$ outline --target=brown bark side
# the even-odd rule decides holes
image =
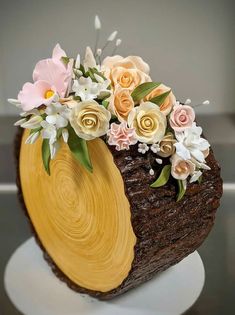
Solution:
[[[198,248],[205,239],[213,226],[216,211],[219,206],[222,193],[222,180],[220,176],[220,168],[214,157],[212,149],[207,159],[207,164],[211,167],[211,171],[204,171],[201,185],[195,183],[188,185],[186,193],[184,197],[180,202],[176,202],[176,196],[177,188],[174,181],[170,180],[164,187],[154,189],[149,186],[154,180],[154,177],[149,174],[150,164],[155,171],[156,177],[162,167],[158,165],[154,162],[155,156],[151,151],[146,155],[140,155],[137,151],[137,146],[133,146],[130,151],[116,151],[113,147],[109,147],[114,159],[114,161],[120,172],[124,182],[125,192],[130,204],[131,210],[131,218],[133,229],[137,238],[137,242],[135,248],[135,257],[129,275],[120,286],[113,290],[104,293],[85,289],[72,282],[56,265],[50,257],[41,243],[39,238],[31,222],[24,202],[24,198],[22,193],[19,169],[19,161],[21,141],[23,131],[20,128],[15,140],[15,156],[16,160],[18,193],[19,199],[32,227],[32,231],[36,239],[44,254],[44,257],[57,277],[66,283],[72,289],[78,292],[89,294],[100,299],[110,299],[123,293],[150,279],[158,273],[177,263]]]

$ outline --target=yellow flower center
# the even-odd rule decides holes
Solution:
[[[50,90],[47,90],[44,95],[45,99],[49,99],[50,98],[54,95],[54,91]]]

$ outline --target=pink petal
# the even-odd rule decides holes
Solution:
[[[46,81],[52,85],[56,87],[56,91],[60,96],[61,97],[65,97],[71,77],[71,73],[67,70],[63,64],[53,60],[54,59],[46,59],[38,62],[35,67],[33,74],[33,77],[34,81],[42,80]]]
[[[57,43],[53,50],[52,56],[52,60],[53,59],[61,61],[61,57],[67,57],[67,55],[63,49],[61,48],[60,44]]]

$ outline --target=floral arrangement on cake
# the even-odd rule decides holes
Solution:
[[[30,130],[26,143],[33,144],[40,136],[42,140],[42,159],[46,171],[50,176],[50,161],[55,158],[57,152],[63,142],[67,143],[69,148],[77,160],[89,171],[93,170],[87,142],[100,137],[111,146],[115,146],[116,150],[129,150],[131,146],[135,146],[139,154],[146,154],[150,149],[156,156],[155,162],[162,165],[161,173],[151,186],[154,188],[166,185],[171,175],[178,183],[179,190],[177,200],[182,198],[187,187],[187,182],[201,181],[202,171],[210,169],[207,165],[205,160],[209,152],[210,145],[207,140],[202,137],[202,128],[196,125],[194,109],[189,98],[182,104],[178,101],[170,88],[162,83],[151,79],[149,66],[141,57],[135,56],[123,57],[115,54],[118,47],[121,43],[121,39],[117,38],[117,30],[110,34],[102,49],[98,47],[101,27],[100,18],[95,16],[96,42],[94,49],[87,47],[82,61],[79,53],[75,59],[68,57],[64,50],[57,43],[50,58],[42,60],[37,63],[33,72],[33,83],[29,82],[24,84],[16,99],[7,100],[22,110],[21,119],[14,124]],[[104,52],[112,43],[114,47],[112,55],[103,59]],[[154,169],[150,168],[150,176],[155,176]],[[208,104],[209,100],[202,103]]]

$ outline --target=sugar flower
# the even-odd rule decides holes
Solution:
[[[169,157],[175,153],[175,148],[174,143],[175,145],[176,141],[172,133],[168,132],[163,138],[160,142],[159,145],[159,150],[158,155],[164,158]]]
[[[133,108],[128,117],[128,125],[133,128],[133,126],[136,130],[137,139],[141,142],[144,142],[150,144],[156,143],[162,139],[165,134],[166,126],[166,117],[160,110],[158,106],[150,102],[145,102],[140,105]]]
[[[193,174],[195,170],[195,164],[191,162],[193,161],[183,159],[179,156],[176,154],[174,154],[171,159],[172,166],[171,169],[171,174],[175,179],[184,180],[188,177],[188,176]]]
[[[160,151],[160,148],[158,143],[153,143],[155,144],[152,144],[150,148],[152,152],[156,154],[157,153]]]
[[[138,146],[138,152],[144,154],[148,151],[149,151],[149,146],[145,143],[139,143]]]
[[[193,158],[202,163],[205,162],[205,157],[204,152],[208,150],[210,146],[209,142],[205,139],[201,137],[202,132],[202,128],[197,126],[196,127],[196,123],[193,123],[192,127],[187,129],[184,131],[180,133],[176,133],[176,138],[178,142],[173,145],[176,147],[176,152],[178,156],[179,156],[185,160]]]
[[[84,66],[86,72],[89,68],[95,68],[97,67],[95,58],[92,51],[90,47],[88,47],[90,46],[86,47],[85,57],[83,62],[83,66]]]
[[[147,95],[145,99],[146,101],[150,101],[151,99],[163,94],[167,92],[170,92],[168,96],[166,97],[164,101],[159,107],[161,112],[165,114],[166,115],[168,115],[172,109],[176,101],[176,99],[170,88],[163,84],[161,84],[156,88],[151,92],[151,93]]]
[[[95,99],[101,95],[102,93],[106,93],[110,94],[110,92],[108,89],[109,84],[110,84],[109,80],[104,80],[101,77],[99,78],[103,80],[101,82],[93,82],[91,78],[90,77],[84,78],[86,77],[81,77],[77,80],[76,81],[75,79],[73,84],[72,89],[75,93],[75,95],[80,97],[82,101],[87,101]]]
[[[70,113],[70,110],[65,106],[64,106],[57,102],[58,103],[53,103],[49,106],[46,108],[45,113],[47,114],[46,121],[50,124],[55,125],[57,129],[66,127],[68,125],[68,121]]]
[[[106,134],[109,128],[109,120],[111,119],[111,115],[109,111],[104,108],[104,106],[100,105],[94,101],[85,101],[79,103],[73,108],[71,112],[70,121],[71,125],[78,136],[86,140],[90,140],[101,136]]]
[[[187,128],[193,127],[192,126],[192,125],[195,119],[195,114],[194,110],[191,106],[178,104],[175,106],[174,106],[173,110],[170,115],[170,118],[169,123],[170,121],[170,126],[177,132],[183,131]]]
[[[114,92],[110,98],[109,103],[109,110],[116,116],[117,116],[119,121],[126,121],[130,112],[134,107],[134,102],[131,96],[130,90],[129,89],[125,89],[118,85]]]
[[[37,63],[34,70],[33,75],[33,80],[35,81],[42,80],[47,81],[50,85],[54,86],[56,91],[60,97],[65,97],[66,94],[69,88],[72,76],[72,72],[73,60],[69,61],[69,62],[66,66],[60,58],[67,56],[58,43],[53,50],[52,58],[42,60]]]
[[[110,128],[107,133],[108,137],[108,144],[110,145],[114,145],[116,146],[116,150],[120,151],[121,150],[128,150],[130,145],[133,145],[137,143],[137,141],[134,128],[128,128],[127,124],[126,122],[122,122],[121,124],[112,123]]]
[[[41,80],[34,83],[28,83],[30,82],[25,83],[22,89],[19,93],[18,96],[18,100],[20,101],[22,109],[25,111],[29,111],[33,109],[38,107],[43,104],[45,105],[49,105],[54,99],[56,95],[56,88],[46,81]]]
[[[126,58],[116,55],[118,56],[106,57],[102,64],[102,68],[106,76],[109,77],[113,84],[113,86],[119,85],[124,88],[127,88],[132,90],[137,86],[142,83],[146,82],[151,81],[149,74],[149,66],[143,60],[143,59],[137,56],[130,56]]]

